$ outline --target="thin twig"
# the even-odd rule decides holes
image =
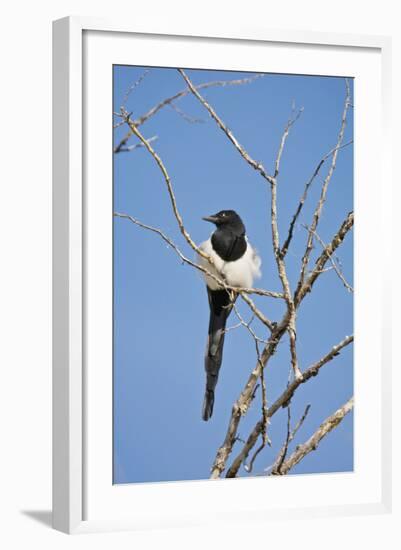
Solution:
[[[328,152],[319,162],[314,171],[312,175],[305,185],[303,193],[291,221],[287,237],[281,249],[281,255],[283,258],[287,254],[293,235],[294,228],[297,221],[304,205],[306,201],[309,189],[317,176],[320,170],[324,164],[336,151],[345,147],[353,143],[353,140],[351,140],[346,143],[335,147]]]
[[[150,69],[146,69],[142,75],[128,88],[124,96],[123,100],[122,107],[125,107],[129,97],[132,92],[140,85],[143,80],[147,75],[149,73]]]
[[[310,403],[306,407],[304,412],[300,419],[294,428],[291,431],[291,409],[290,404],[287,408],[287,434],[285,442],[282,447],[275,462],[274,463],[271,468],[271,475],[278,475],[282,473],[281,469],[284,462],[286,458],[288,451],[289,445],[304,422],[307,416],[310,409]]]
[[[243,327],[243,323],[241,322],[239,322],[234,325],[229,326],[224,329],[224,333],[227,333],[240,328]],[[247,324],[251,324],[255,316],[253,315],[250,320]]]
[[[331,264],[337,275],[343,284],[344,286],[348,291],[349,292],[353,293],[354,291],[353,287],[347,282],[336,261],[333,255],[329,255],[329,259]],[[327,247],[327,246],[321,238],[316,231],[313,231],[314,236],[324,249],[328,248]],[[302,225],[307,231],[311,231],[313,230],[306,225],[302,224]]]
[[[241,326],[242,325],[248,331],[254,340],[255,344],[258,350],[258,343],[262,343],[266,345],[267,344],[267,340],[265,340],[256,335],[255,331],[251,328],[251,323],[253,319],[252,317],[250,322],[246,322],[239,311],[237,306],[234,301],[232,306],[235,314],[239,320]]]
[[[259,343],[263,343],[266,345],[268,342],[260,338],[259,338],[250,326],[250,323],[246,323],[239,312],[237,307],[235,303],[232,305],[236,315],[240,321],[241,326],[245,326],[251,335],[254,341],[257,358],[260,368],[261,391],[262,395],[262,417],[263,421],[262,436],[262,444],[258,452],[260,452],[267,444],[271,446],[271,442],[268,436],[267,429],[269,421],[267,415],[267,395],[266,384],[264,374],[264,366],[262,362],[261,357],[259,346]],[[252,463],[249,467],[252,468]]]
[[[191,93],[189,89],[187,88],[178,92],[172,96],[166,98],[154,106],[143,115],[137,118],[134,122],[137,127],[141,126],[143,124],[163,108],[171,104],[175,101]],[[253,76],[241,79],[212,81],[200,84],[195,87],[198,89],[204,89],[212,87],[218,87],[233,86],[251,83],[255,80],[264,76],[262,73]],[[130,130],[114,149],[114,153],[119,153],[121,149],[127,142],[134,133]]]
[[[179,108],[175,103],[170,103],[169,106],[180,116],[185,120],[188,122],[192,124],[200,123],[204,123],[205,121],[206,120],[200,118],[192,117]]]
[[[258,309],[253,301],[250,297],[249,294],[251,293],[243,293],[245,292],[241,293],[241,297],[247,304],[250,308],[253,313],[259,318],[264,325],[268,327],[270,331],[274,330],[276,323],[275,323],[271,321]],[[283,298],[283,295],[281,293],[280,298]],[[276,297],[278,296],[273,296]]]
[[[298,307],[305,295],[311,291],[313,285],[325,266],[327,262],[332,256],[336,249],[340,246],[348,232],[353,226],[354,220],[354,216],[353,212],[350,212],[328,245],[324,249],[315,262],[315,266],[305,281],[297,290],[294,297],[295,306]]]
[[[252,472],[254,462],[259,454],[267,445],[271,446],[271,441],[268,435],[267,429],[269,424],[267,397],[266,386],[264,372],[264,366],[261,362],[259,347],[256,346],[257,357],[261,367],[261,374],[260,374],[262,393],[262,441],[260,446],[258,447],[248,465],[245,465],[245,468],[248,473]]]
[[[139,148],[143,148],[146,146],[141,142],[140,142],[130,146],[125,146],[120,149],[120,152],[130,152]],[[158,138],[158,136],[153,136],[149,138],[147,138],[148,143],[151,143],[157,140]]]
[[[354,404],[354,399],[352,396],[347,402],[324,421],[315,432],[304,444],[298,445],[293,453],[282,464],[278,472],[272,472],[272,475],[285,475],[308,454],[312,451],[316,450],[321,440],[336,427],[353,408]]]
[[[309,261],[310,256],[313,246],[313,233],[317,228],[326,198],[327,190],[336,166],[339,149],[343,141],[345,130],[347,117],[347,113],[351,99],[350,94],[350,88],[348,79],[345,79],[346,89],[346,94],[343,111],[340,129],[335,150],[333,154],[330,167],[322,187],[320,197],[314,212],[311,227],[311,231],[308,236],[306,248],[302,260],[301,271],[299,280],[297,290],[303,285],[305,279],[305,275]]]
[[[275,166],[274,177],[277,178],[279,171],[280,167],[280,163],[284,148],[286,140],[289,134],[291,128],[300,117],[304,109],[302,107],[295,116],[290,117],[288,121],[284,131],[282,135],[278,152],[276,157]],[[294,107],[293,112],[294,114]]]
[[[298,365],[296,350],[296,311],[287,274],[285,260],[281,254],[279,233],[278,228],[277,203],[277,177],[279,173],[280,161],[290,129],[299,117],[302,111],[299,111],[297,116],[289,119],[283,133],[276,159],[275,166],[275,175],[271,182],[271,231],[272,235],[273,249],[279,277],[281,281],[285,299],[287,303],[288,319],[287,328],[290,338],[290,343],[291,363],[295,379],[301,375]]]
[[[116,129],[125,124],[125,121],[124,120],[120,120],[120,121],[116,123],[113,125],[113,129]],[[113,113],[117,116],[120,116],[120,114],[116,115],[116,113]]]

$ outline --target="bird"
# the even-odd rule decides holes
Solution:
[[[199,265],[213,275],[223,280],[230,287],[252,288],[254,279],[260,277],[261,260],[256,251],[251,245],[246,235],[246,230],[243,222],[239,215],[233,210],[222,210],[214,215],[203,217],[205,221],[213,223],[216,227],[209,239],[199,245],[199,249],[213,260],[213,265],[199,253],[197,260]],[[210,313],[208,335],[205,356],[206,386],[202,411],[202,419],[207,422],[213,414],[215,391],[222,362],[226,323],[238,295],[237,293],[228,291],[205,272],[203,276],[206,283]]]

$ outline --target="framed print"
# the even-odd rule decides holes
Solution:
[[[385,205],[391,195],[387,146],[390,42],[385,38],[265,31],[190,32],[179,29],[145,29],[85,18],[69,18],[54,22],[54,187],[53,464],[54,527],[66,532],[204,524],[318,513],[345,514],[388,511],[391,479],[387,426],[390,422],[390,357],[386,340],[388,317],[385,310],[387,228]]]

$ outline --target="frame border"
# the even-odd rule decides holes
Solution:
[[[169,29],[152,24],[153,28],[140,22],[133,25],[127,22],[75,16],[53,21],[53,172],[53,351],[53,528],[69,533],[130,528],[127,524],[103,523],[84,521],[84,463],[85,431],[83,413],[84,366],[83,301],[84,294],[83,279],[84,254],[83,215],[83,155],[82,151],[83,111],[82,37],[84,31],[94,31],[178,36],[188,38],[223,39],[334,46],[348,48],[372,48],[380,50],[382,62],[382,128],[383,180],[391,178],[390,140],[391,84],[391,37],[362,35],[248,28],[204,31],[193,26],[189,32],[186,26],[169,25]],[[382,504],[376,511],[391,511],[391,357],[390,314],[384,316],[382,340],[383,363],[382,368],[383,393],[382,436]],[[391,312],[391,276],[388,269],[383,278],[382,301],[386,312]],[[386,257],[390,259],[390,244],[386,243]],[[387,228],[391,222],[381,213]],[[328,515],[339,515],[333,509]],[[344,514],[353,513],[344,507]]]

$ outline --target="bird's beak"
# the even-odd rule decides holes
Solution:
[[[212,223],[216,223],[218,221],[218,217],[215,215],[210,215],[212,216],[208,216],[201,218],[205,221],[207,221]]]

